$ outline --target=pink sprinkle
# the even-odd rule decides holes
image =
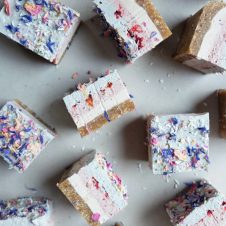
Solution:
[[[42,21],[44,24],[47,23],[49,15],[49,12],[46,12],[42,18]]]
[[[98,222],[100,218],[100,214],[98,213],[94,213],[91,218],[93,218],[91,219],[95,222]]]
[[[74,74],[73,72],[72,79],[74,79],[75,80],[79,75],[76,71]]]
[[[33,16],[37,15],[41,12],[42,8],[42,6],[38,5],[36,5],[30,2],[26,2],[24,5],[24,7],[26,10],[28,12]]]
[[[110,70],[108,68],[105,73],[107,75],[111,74],[110,73]]]
[[[9,130],[6,128],[4,128],[1,130],[5,133]]]
[[[5,7],[5,13],[8,15],[10,15],[10,6],[8,0],[4,0],[3,2]]]
[[[158,139],[156,138],[152,138],[151,140],[151,144],[155,145],[158,144]]]

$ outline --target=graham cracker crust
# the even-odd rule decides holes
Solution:
[[[152,0],[136,0],[137,3],[146,10],[149,16],[154,23],[157,27],[161,34],[163,38],[164,39],[165,39],[172,35],[172,33],[162,17],[151,1]]]
[[[130,112],[134,110],[135,109],[135,105],[134,104],[131,100],[128,100],[118,105],[107,111],[108,119],[103,115],[101,115],[96,118],[87,124],[87,125],[80,128],[78,128],[80,135],[83,137],[87,135],[92,131],[92,132],[97,130],[102,127],[106,124],[110,121],[112,121],[120,117],[128,112]],[[109,121],[108,120],[109,118]]]
[[[188,60],[197,56],[201,46],[204,37],[206,33],[209,29],[211,25],[212,20],[220,10],[226,7],[226,3],[221,2],[217,1],[213,1],[215,2],[210,2],[194,15],[190,18],[187,21],[185,28],[183,32],[182,38],[179,44],[175,58],[177,60],[181,62],[187,61]]]
[[[68,180],[64,180],[64,181],[57,184],[57,186],[62,192],[74,207],[77,211],[79,211],[82,216],[83,216],[90,226],[100,226],[100,223],[98,222],[94,222],[92,219],[93,212],[92,212],[88,206],[73,188]]]
[[[226,139],[226,90],[221,89],[223,90],[217,90],[218,99],[219,117],[219,132],[221,137],[225,139]]]

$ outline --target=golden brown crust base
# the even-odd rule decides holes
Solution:
[[[36,113],[29,108],[29,107],[19,100],[18,99],[14,99],[15,102],[22,108],[26,111],[28,112],[41,123],[50,130],[50,132],[54,135],[56,135],[56,133],[52,127],[50,126],[39,117],[38,117]]]
[[[161,34],[163,38],[164,39],[165,39],[172,35],[172,33],[162,17],[151,1],[152,0],[136,0],[136,2],[146,10],[149,16],[154,23],[157,27]]]
[[[112,121],[118,118],[124,114],[132,111],[135,109],[135,105],[134,104],[131,100],[128,100],[124,102],[113,108],[108,111],[107,112],[110,121]],[[104,116],[103,114],[87,124],[86,126],[79,128],[78,129],[81,136],[83,137],[87,135],[92,131],[92,132],[95,131],[100,128],[107,123],[108,123],[108,121]]]
[[[188,20],[184,31],[176,54],[175,59],[181,62],[183,62],[187,60],[192,56],[193,57],[197,56],[204,37],[206,33],[209,29],[211,25],[212,20],[219,11],[225,7],[226,7],[226,3],[214,1],[209,3]]]
[[[217,95],[218,93],[218,97],[219,113],[219,132],[222,138],[226,139],[226,90],[218,90]]]
[[[71,185],[69,181],[67,180],[57,184],[57,186],[62,192],[74,207],[76,210],[80,212],[80,213],[85,219],[88,223],[89,225],[94,226],[100,226],[100,223],[96,222],[93,222],[92,217],[93,213],[92,212],[88,206],[83,200],[77,193]]]

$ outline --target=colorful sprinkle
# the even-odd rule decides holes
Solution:
[[[8,15],[10,15],[11,14],[10,5],[8,0],[3,0],[4,5],[5,9],[5,13]]]
[[[33,4],[32,2],[28,1],[24,4],[24,7],[28,13],[29,12],[32,16],[37,16],[42,10],[42,6],[40,5]]]
[[[101,215],[98,213],[94,213],[91,218],[92,218],[92,221],[97,222],[99,221]]]

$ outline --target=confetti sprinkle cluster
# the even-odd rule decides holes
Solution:
[[[17,0],[4,0],[5,10],[0,12],[0,32],[8,37],[48,60],[54,63],[58,63],[60,57],[67,47],[67,43],[69,43],[75,31],[79,24],[79,14],[70,8],[63,5],[54,0]]]
[[[0,154],[8,164],[9,164],[10,168],[14,168],[20,172],[24,172],[31,163],[37,156],[46,146],[48,143],[54,139],[54,135],[46,128],[40,123],[36,120],[26,111],[15,102],[8,102],[0,111]]]
[[[172,173],[196,170],[207,170],[209,163],[209,115],[207,112],[206,114],[194,115],[196,114],[174,115],[152,116],[151,117],[148,123],[149,144],[150,160],[152,162],[152,166],[154,174],[162,174],[166,175]]]
[[[39,218],[49,214],[51,206],[51,202],[47,199],[42,197],[30,198],[32,197],[25,197],[23,198],[14,199],[7,201],[0,201],[0,220],[3,222],[8,219],[11,218],[27,218],[29,222],[33,223],[33,221],[38,219]],[[47,222],[46,222],[44,223],[49,223]]]
[[[171,219],[171,222],[175,225],[179,225],[183,226],[188,225],[195,225],[199,226],[206,225],[224,225],[223,223],[226,219],[226,203],[223,195],[218,192],[214,187],[205,181],[198,181],[200,182],[195,182],[189,185],[187,189],[180,195],[168,203],[166,205],[166,209]]]

